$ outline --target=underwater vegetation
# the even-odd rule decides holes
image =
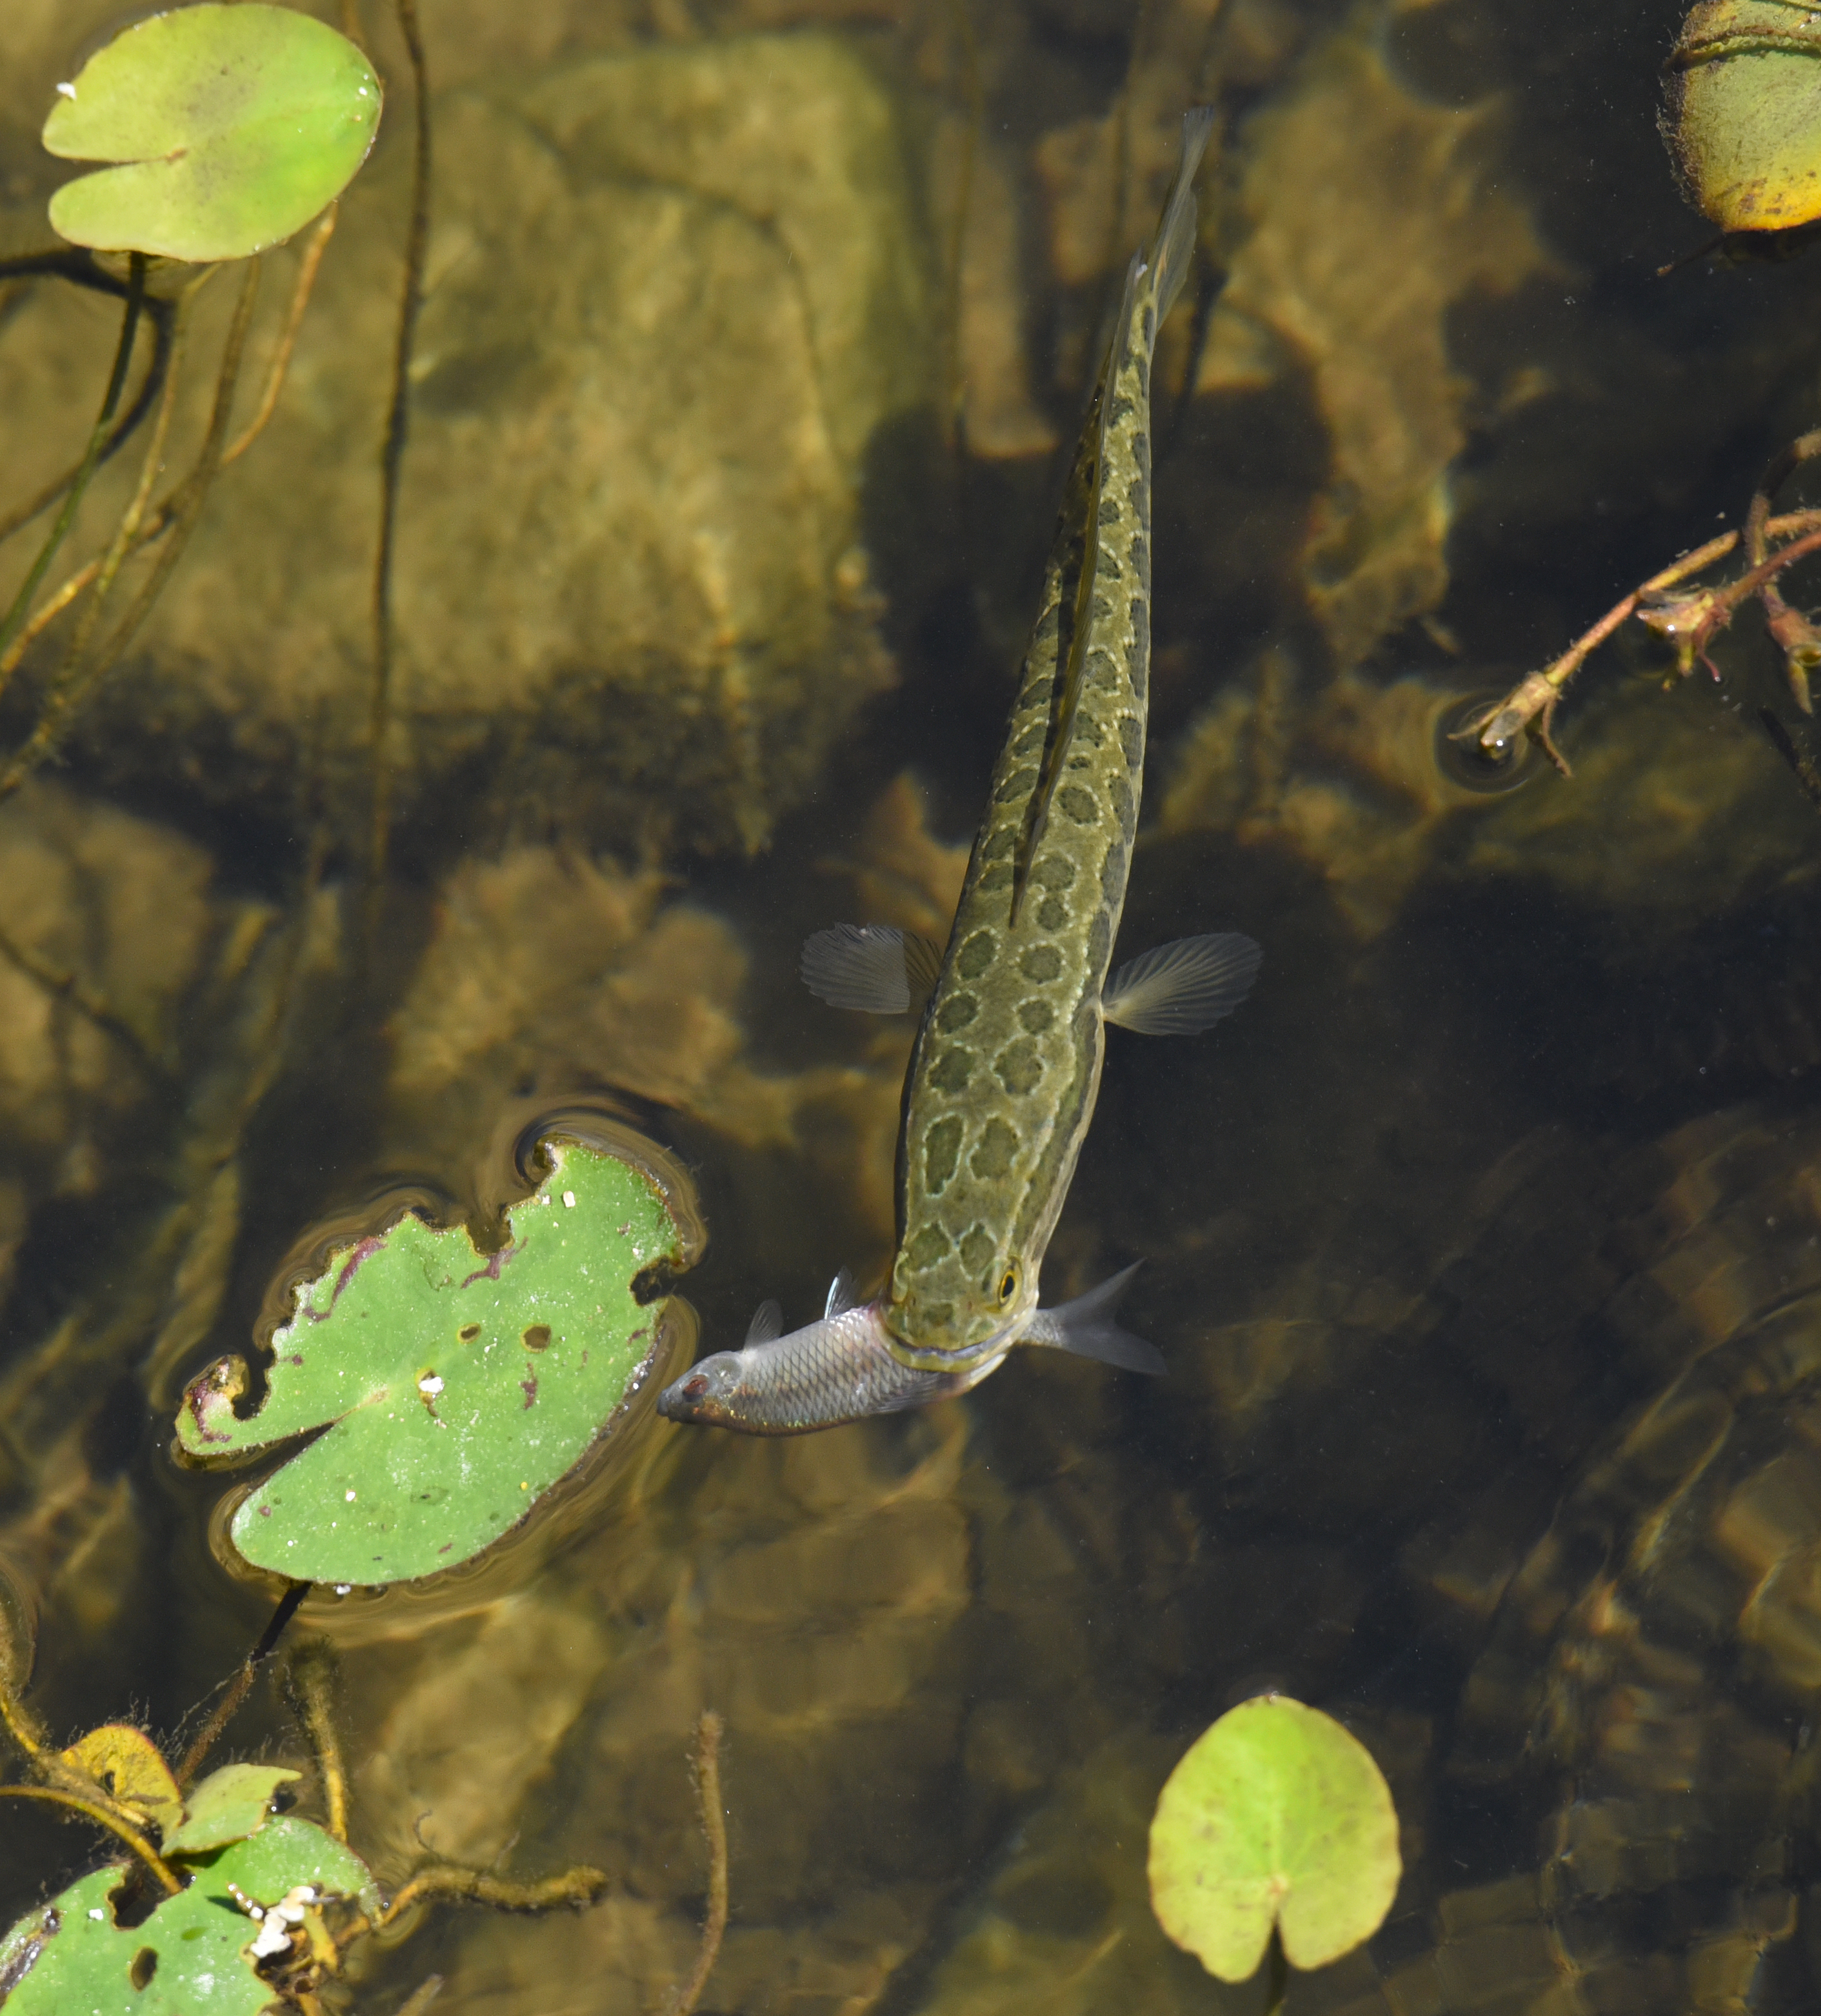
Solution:
[[[1812,736],[1816,376],[1810,23],[1797,6],[1503,9],[1476,0],[538,0],[118,9],[19,6],[0,124],[0,1418],[2,1996],[23,2011],[111,1993],[132,2007],[993,2016],[1002,2011],[1804,2010],[1821,1978],[1809,1715],[1821,1638],[1814,1314],[1821,755]],[[1038,1248],[1049,1308],[1127,1280],[1120,1318],[1168,1367],[1141,1381],[1049,1350],[939,1404],[774,1441],[678,1428],[658,1395],[741,1339],[761,1298],[812,1317],[837,1273],[870,1302],[901,1244],[894,1156],[917,1016],[840,1014],[803,990],[801,947],[844,918],[877,945],[950,938],[1108,332],[1172,186],[1189,106],[1211,111],[1183,298],[1150,329],[1146,788],[1106,976],[1192,934],[1251,933],[1269,952],[1253,999],[1208,1039],[1108,1032],[1092,1125]],[[135,48],[182,63],[248,37],[242,110],[131,74]],[[1056,769],[1009,859],[1031,902],[1069,777]]]

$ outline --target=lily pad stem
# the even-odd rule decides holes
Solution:
[[[347,1841],[347,1787],[332,1707],[333,1654],[327,1643],[315,1640],[297,1647],[291,1655],[285,1677],[292,1705],[304,1726],[318,1766],[327,1812],[327,1830],[337,1841]]]
[[[225,342],[208,430],[195,464],[174,495],[175,512],[170,540],[163,547],[121,621],[107,641],[82,665],[66,664],[67,677],[59,676],[28,739],[0,773],[0,800],[8,797],[58,747],[69,722],[94,688],[129,646],[186,547],[219,466],[258,282],[261,260],[250,259]]]
[[[137,252],[130,254],[129,283],[120,336],[101,409],[85,453],[46,540],[0,624],[0,653],[3,653],[26,619],[32,600],[51,563],[70,527],[95,468],[110,440],[113,416],[124,391],[135,336],[143,308],[146,256]]]
[[[169,1895],[179,1895],[184,1885],[153,1847],[148,1838],[118,1816],[76,1795],[52,1788],[7,1786],[0,1787],[0,1798],[14,1798],[53,1803],[76,1812],[94,1823],[113,1833],[138,1855]]]
[[[578,1866],[556,1877],[536,1882],[517,1883],[455,1865],[438,1863],[431,1866],[407,1881],[382,1913],[378,1929],[387,1928],[414,1906],[440,1897],[448,1897],[510,1910],[541,1912],[563,1905],[591,1903],[606,1888],[609,1879],[603,1871],[586,1866]]]
[[[692,2016],[718,1959],[727,1921],[729,1905],[726,1833],[719,1775],[719,1751],[725,1727],[720,1715],[708,1710],[699,1718],[693,1769],[703,1829],[710,1860],[708,1906],[696,1960],[689,1978],[675,1992],[669,2016]]]
[[[391,596],[399,485],[408,430],[410,369],[427,253],[432,153],[427,71],[415,0],[394,0],[398,23],[405,43],[413,80],[414,141],[412,204],[394,354],[392,394],[380,458],[380,508],[372,589],[373,665],[369,698],[372,808],[369,868],[369,905],[376,905],[388,853],[393,788],[390,751],[393,633]]]
[[[1266,1957],[1266,2002],[1265,2016],[1281,2016],[1287,1989],[1288,1966],[1279,1926],[1273,1924]]]
[[[250,1690],[260,1666],[268,1656],[313,1585],[307,1581],[291,1583],[279,1602],[261,1637],[225,1689],[221,1700],[185,1755],[174,1775],[180,1787],[188,1788],[200,1765]]]

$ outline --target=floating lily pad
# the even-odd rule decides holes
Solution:
[[[276,1903],[302,1885],[328,1895],[358,1899],[372,1918],[380,1907],[371,1874],[358,1856],[317,1826],[283,1816],[202,1862],[182,1894],[164,1899],[144,1921],[129,1928],[117,1925],[110,1899],[128,1873],[118,1863],[95,1871],[19,1921],[0,1945],[0,1991],[9,2016],[71,2016],[90,2011],[134,2016],[259,2016],[277,2000],[272,1982],[259,1976],[247,1951],[261,1928],[235,1901],[229,1885],[262,1906]]]
[[[124,164],[77,179],[59,189],[49,204],[52,226],[67,239],[99,249],[142,251],[195,262],[240,258],[292,235],[339,195],[365,160],[377,128],[382,93],[375,73],[351,41],[305,14],[248,0],[245,5],[200,5],[154,16],[124,31],[88,60],[49,116],[41,135],[46,149],[59,157]]]
[[[189,1795],[182,1822],[164,1836],[164,1851],[167,1855],[192,1856],[250,1837],[259,1831],[268,1819],[270,1801],[279,1784],[298,1779],[299,1772],[280,1767],[234,1762],[218,1769],[196,1786]]]
[[[184,1809],[181,1792],[164,1756],[144,1732],[130,1725],[110,1724],[95,1728],[61,1754],[63,1761],[83,1771],[164,1837],[181,1821]]]
[[[1821,27],[1812,14],[1778,0],[1704,0],[1687,16],[1675,51],[1666,131],[1691,199],[1702,213],[1726,231],[1780,231],[1821,218]]]
[[[1369,1751],[1348,1732],[1323,1713],[1282,1696],[1266,1695],[1240,1705],[1213,1723],[1180,1761],[1161,1791],[1150,1831],[1149,1879],[1153,1909],[1165,1932],[1222,1981],[1244,1981],[1258,1968],[1276,1924],[1288,1960],[1305,1970],[1328,1964],[1374,1934],[1390,1908],[1401,1875],[1398,1822],[1388,1787]]]
[[[660,1184],[648,1171],[599,1147],[549,1143],[552,1171],[532,1196],[509,1211],[507,1244],[488,1255],[477,1251],[466,1227],[434,1228],[413,1215],[333,1254],[322,1276],[299,1291],[292,1320],[275,1333],[266,1397],[246,1419],[235,1408],[250,1382],[242,1360],[222,1359],[189,1386],[176,1424],[182,1449],[200,1459],[235,1456],[328,1427],[239,1506],[229,1528],[233,1546],[251,1564],[298,1580],[370,1586],[421,1576],[462,1563],[506,1532],[578,1461],[641,1377],[660,1340],[664,1304],[635,1300],[634,1280],[656,1261],[684,1265],[683,1238]]]

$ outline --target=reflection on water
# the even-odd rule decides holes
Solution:
[[[390,1598],[321,1618],[336,1644],[356,1839],[397,1883],[426,1850],[526,1877],[588,1861],[613,1879],[589,1911],[545,1920],[444,1913],[365,1957],[349,2006],[385,2011],[437,1971],[438,2006],[490,2016],[655,2007],[689,1968],[707,1885],[686,1773],[698,1714],[726,1720],[733,1912],[713,2010],[995,2016],[1256,2007],[1220,1988],[1152,1920],[1143,1842],[1157,1789],[1193,1735],[1233,1701],[1277,1685],[1339,1715],[1371,1748],[1404,1820],[1406,1878],[1391,1921],[1366,1950],[1297,1981],[1300,2007],[1477,2012],[1812,2006],[1821,1960],[1810,1704],[1821,1681],[1821,837],[1755,709],[1778,698],[1776,657],[1741,619],[1704,674],[1624,632],[1584,674],[1557,730],[1571,779],[1533,760],[1520,790],[1481,789],[1445,740],[1463,701],[1502,690],[1680,550],[1736,520],[1771,452],[1814,421],[1819,265],[1656,268],[1697,243],[1651,125],[1675,10],[1528,9],[1483,0],[542,0],[426,10],[440,175],[401,509],[398,866],[376,913],[362,904],[367,568],[406,180],[408,92],[396,84],[379,150],[353,185],[269,434],[225,479],[135,657],[85,716],[70,765],[0,806],[0,1587],[38,1644],[34,1698],[58,1732],[131,1712],[169,1732],[235,1665],[263,1621],[209,1549],[218,1482],[176,1471],[165,1453],[181,1383],[211,1356],[243,1348],[300,1241],[411,1184],[498,1207],[516,1127],[577,1100],[630,1116],[688,1166],[711,1243],[685,1291],[708,1348],[776,1294],[796,1323],[839,1265],[876,1280],[890,1251],[893,1145],[909,1022],[840,1016],[798,986],[808,931],[843,917],[941,937],[1008,701],[1096,330],[1193,95],[1222,107],[1204,241],[1227,272],[1164,333],[1149,825],[1133,868],[1127,950],[1194,931],[1237,929],[1268,960],[1254,999],[1212,1037],[1110,1040],[1106,1089],[1044,1283],[1053,1303],[1137,1258],[1130,1319],[1171,1363],[1150,1384],[1024,1353],[966,1401],[765,1445],[634,1419],[627,1462],[457,1600]],[[45,283],[7,296],[0,329],[5,504],[67,463],[93,407],[112,310]],[[16,250],[44,237],[36,128],[100,2],[21,27],[4,121],[0,235]],[[9,1823],[2,1923],[83,1863],[85,1845],[35,1816]],[[232,1738],[291,1759],[302,1749],[275,1693],[244,1711]],[[108,470],[76,536],[92,546],[131,476]],[[273,255],[256,350],[280,319],[289,253]],[[387,10],[355,10],[400,77]]]

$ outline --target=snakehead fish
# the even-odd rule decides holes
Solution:
[[[812,936],[803,954],[804,981],[833,1006],[902,1013],[927,992],[905,1085],[897,1159],[897,1244],[887,1287],[876,1301],[858,1305],[838,1276],[821,1320],[783,1337],[776,1304],[763,1305],[742,1348],[706,1357],[664,1391],[658,1409],[669,1418],[767,1435],[798,1433],[927,1403],[977,1385],[1017,1344],[1049,1345],[1142,1372],[1163,1371],[1161,1355],[1117,1326],[1114,1309],[1133,1268],[1060,1309],[1038,1309],[1038,1273],[1096,1103],[1107,1021],[1147,1033],[1197,1033],[1240,1005],[1261,957],[1251,939],[1232,933],[1176,940],[1108,974],[1137,824],[1146,728],[1150,542],[1150,374],[1157,330],[1184,282],[1196,236],[1193,182],[1213,119],[1204,110],[1185,119],[1181,165],[1154,239],[1133,261],[1070,477],[1017,693],[945,952],[885,926],[839,926]]]

